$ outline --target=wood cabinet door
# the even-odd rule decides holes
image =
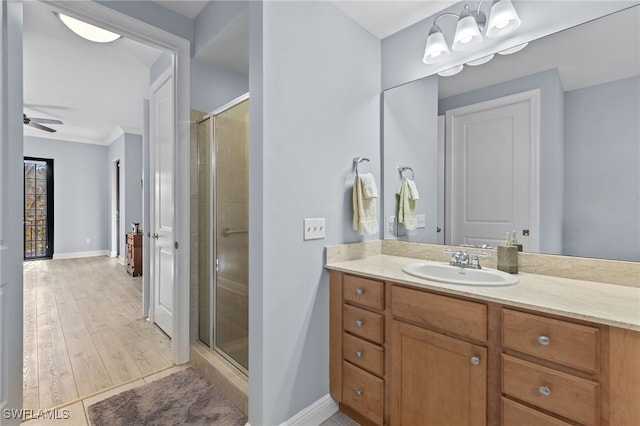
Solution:
[[[394,320],[392,324],[391,339],[392,366],[391,379],[391,425],[457,426],[468,425],[486,425],[487,348],[483,347]]]

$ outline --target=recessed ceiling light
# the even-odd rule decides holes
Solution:
[[[121,35],[112,32],[69,16],[59,13],[54,12],[55,15],[73,32],[83,38],[90,41],[100,43],[108,43],[121,38]]]
[[[445,77],[452,76],[458,73],[463,70],[463,64],[438,72],[438,75]]]

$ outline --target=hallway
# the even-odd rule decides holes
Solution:
[[[127,276],[125,267],[114,258],[104,257],[93,257],[63,260],[44,260],[24,262],[24,361],[23,365],[24,385],[24,408],[34,410],[52,408],[149,375],[172,365],[170,339],[156,326],[141,315],[142,278]]]

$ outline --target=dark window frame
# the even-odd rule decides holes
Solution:
[[[54,252],[53,248],[54,244],[54,160],[47,158],[31,157],[25,156],[23,162],[23,186],[26,180],[24,163],[29,161],[38,162],[44,162],[47,166],[46,170],[47,202],[47,230],[46,253],[44,256],[26,256],[26,243],[23,248],[23,256],[24,260],[46,259],[52,259]],[[26,219],[25,215],[26,211],[26,188],[23,187],[23,240],[25,239],[26,233]]]

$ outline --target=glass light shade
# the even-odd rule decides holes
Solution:
[[[457,66],[438,72],[438,75],[445,77],[452,76],[461,72],[464,66],[462,64]]]
[[[60,13],[56,13],[60,20],[73,32],[83,38],[90,41],[100,43],[106,43],[114,41],[122,37],[118,34],[108,31],[96,26]]]
[[[441,31],[437,27],[437,31],[430,33],[427,39],[423,60],[424,64],[432,64],[442,60],[449,56],[450,52],[443,35]]]
[[[516,12],[511,0],[498,0],[492,5],[489,16],[486,36],[492,38],[502,36],[510,33],[517,29],[521,25],[521,20]]]
[[[514,47],[503,50],[499,52],[498,53],[498,54],[503,55],[507,55],[515,53],[525,48],[528,44],[528,42],[526,42],[519,45],[514,46]]]
[[[470,15],[465,16],[461,14],[461,18],[458,21],[452,47],[454,51],[465,51],[477,45],[482,39],[477,23],[474,17]]]
[[[490,54],[490,55],[485,56],[475,60],[467,62],[467,65],[474,66],[476,66],[484,64],[490,61],[495,56],[494,54]]]

